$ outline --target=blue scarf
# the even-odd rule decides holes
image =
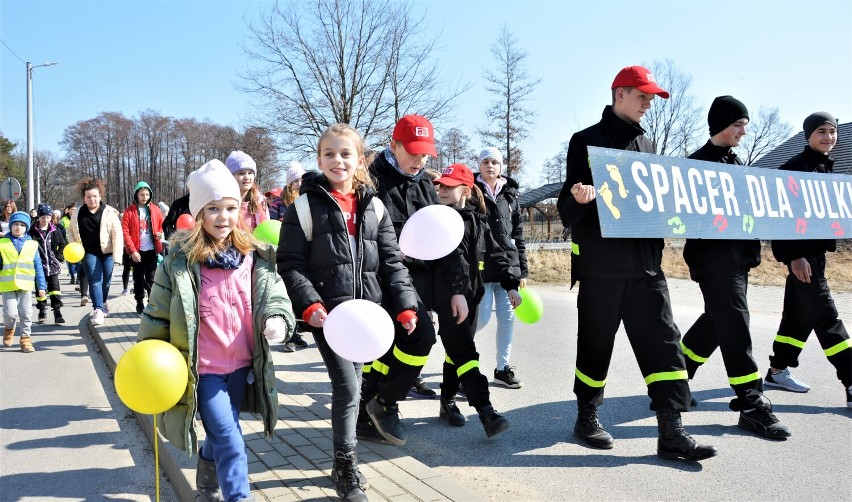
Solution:
[[[205,260],[204,265],[209,268],[216,268],[228,270],[234,270],[240,267],[243,261],[244,257],[240,252],[233,247],[228,247],[210,259]]]
[[[400,168],[390,148],[388,146],[383,153],[385,158],[392,167],[398,172],[402,175],[416,182],[420,180],[424,173],[424,169],[422,169],[416,174],[412,175],[405,172]]]

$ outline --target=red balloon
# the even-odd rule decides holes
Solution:
[[[179,216],[176,222],[176,228],[180,230],[187,229],[192,229],[195,225],[195,219],[189,214],[184,214]]]

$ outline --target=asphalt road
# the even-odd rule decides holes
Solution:
[[[519,391],[491,385],[493,404],[512,422],[509,431],[487,440],[473,409],[461,401],[460,406],[470,421],[462,428],[451,428],[438,420],[438,402],[422,400],[402,402],[401,409],[410,437],[404,451],[428,465],[439,469],[487,500],[852,500],[852,411],[845,406],[845,392],[812,335],[795,374],[813,387],[806,395],[777,390],[765,391],[780,419],[792,429],[793,437],[782,442],[763,439],[736,427],[738,415],[727,408],[732,395],[719,352],[700,370],[690,386],[700,406],[684,416],[685,428],[699,440],[714,445],[721,451],[717,457],[698,463],[664,461],[656,457],[656,421],[648,406],[647,390],[623,330],[617,338],[601,419],[616,441],[614,449],[603,451],[585,447],[571,436],[577,408],[572,390],[576,343],[576,292],[564,287],[532,286],[544,300],[545,316],[536,325],[517,324],[512,361],[525,385]],[[750,291],[754,353],[762,372],[766,371],[772,341],[779,321],[783,289],[753,286]],[[323,402],[328,402],[330,389],[325,371],[313,343],[310,348],[286,355],[277,375],[295,392],[304,392]],[[696,284],[674,279],[670,284],[677,324],[684,333],[704,308]],[[494,365],[494,321],[477,336],[482,370],[490,376]],[[439,387],[443,348],[437,343],[423,374],[434,389]],[[852,294],[835,296],[842,318],[852,320]]]
[[[79,296],[68,283],[68,276],[62,275],[61,280],[65,306],[63,312],[66,323],[61,326],[52,324],[52,314],[48,312],[49,324],[34,325],[32,339],[37,352],[26,354],[20,352],[17,335],[13,347],[0,347],[0,495],[0,501],[93,500],[156,501],[155,469],[151,447],[132,414],[116,395],[111,374],[84,324],[92,306],[81,307]],[[174,502],[177,497],[161,471],[159,501]],[[119,284],[113,283],[112,290],[120,292],[120,266],[113,273]]]

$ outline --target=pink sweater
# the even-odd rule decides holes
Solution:
[[[238,369],[251,365],[255,344],[252,325],[251,282],[253,256],[251,253],[245,257],[241,266],[235,270],[214,269],[201,265],[201,283],[198,306],[199,310],[198,361],[198,374],[229,374]]]

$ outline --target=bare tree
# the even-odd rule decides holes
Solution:
[[[430,60],[437,40],[429,36],[422,18],[413,18],[409,3],[392,0],[315,0],[311,1],[278,3],[257,22],[249,25],[250,36],[242,48],[254,65],[241,75],[243,89],[259,98],[255,113],[257,121],[279,137],[282,149],[313,155],[319,135],[330,125],[337,122],[348,123],[360,131],[372,147],[387,144],[394,124],[402,116],[409,113],[420,113],[435,121],[450,114],[454,99],[467,88],[459,86],[442,94],[437,65]]]
[[[567,141],[561,143],[559,152],[545,162],[543,167],[542,174],[544,179],[544,183],[564,182],[566,177],[566,162],[569,142]]]
[[[771,151],[791,136],[792,128],[788,123],[782,121],[777,107],[772,108],[762,107],[758,110],[757,117],[752,117],[747,127],[747,133],[738,149],[744,153],[744,161],[746,165],[750,165],[765,154]]]
[[[437,142],[438,160],[437,164],[443,167],[455,163],[463,163],[475,169],[475,154],[470,145],[470,138],[464,132],[457,128],[451,128],[442,135],[441,140]]]
[[[524,105],[541,80],[532,78],[527,71],[526,62],[527,54],[519,45],[505,24],[491,48],[495,61],[493,69],[485,71],[486,89],[496,97],[485,113],[489,124],[478,131],[486,143],[496,143],[505,155],[506,174],[515,178],[523,168],[522,160],[518,146],[519,142],[528,136],[528,128],[532,125],[534,113]]]
[[[642,124],[648,132],[648,136],[656,146],[658,155],[687,156],[704,143],[704,134],[706,130],[705,113],[695,97],[690,92],[692,76],[680,70],[672,60],[656,61],[646,67],[653,73],[658,85],[670,93],[670,99],[654,99],[652,106],[646,113]]]

